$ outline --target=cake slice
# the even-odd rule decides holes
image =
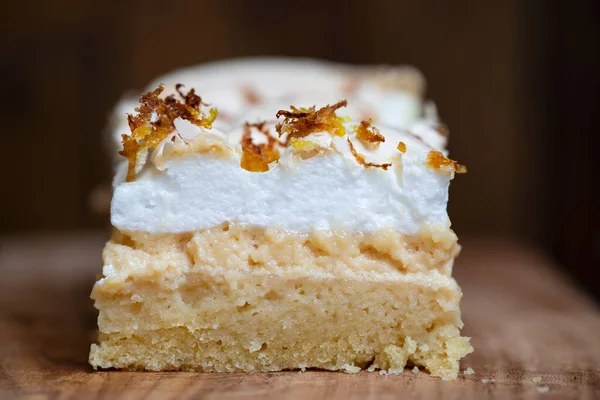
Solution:
[[[456,379],[460,359],[472,350],[468,338],[462,337],[459,304],[462,292],[451,275],[453,262],[460,250],[446,211],[449,184],[455,173],[466,170],[423,137],[445,134],[432,119],[422,135],[341,117],[346,100],[323,107],[273,111],[279,121],[248,124],[223,133],[212,126],[217,112],[206,108],[192,89],[186,93],[177,85],[178,96],[164,97],[161,87],[141,97],[137,115],[128,119],[132,134],[124,137],[122,154],[128,161],[116,178],[110,217],[115,230],[103,253],[103,274],[91,293],[98,311],[99,338],[91,347],[90,362],[94,367],[157,371],[178,370],[222,372],[317,368],[355,372],[363,368],[398,373],[408,364],[421,366],[442,379]]]

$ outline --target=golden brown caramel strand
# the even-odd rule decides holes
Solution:
[[[397,147],[397,148],[401,153],[405,153],[406,151],[406,144],[404,142],[400,141]]]
[[[277,112],[276,117],[284,116],[284,122],[276,124],[276,129],[280,137],[284,134],[288,134],[288,140],[295,138],[303,138],[314,132],[326,132],[336,136],[344,136],[346,132],[343,124],[345,119],[337,116],[335,112],[339,108],[347,106],[347,101],[343,100],[332,105],[328,105],[316,111],[314,106],[308,109],[302,108],[301,110],[291,105],[291,111],[281,110]]]
[[[385,138],[379,131],[376,127],[372,126],[372,120],[364,120],[360,122],[360,125],[356,129],[356,135],[357,139],[365,142],[374,143],[379,144],[377,143],[385,142]]]
[[[365,160],[363,156],[356,152],[354,146],[349,137],[348,136],[347,140],[349,144],[352,155],[354,156],[357,162],[367,168],[372,167],[383,168],[381,169],[387,170],[392,164],[390,163],[378,164],[367,162]]]
[[[244,132],[240,142],[242,149],[241,167],[252,172],[265,172],[269,170],[269,165],[270,163],[278,160],[280,156],[279,150],[277,148],[277,140],[271,136],[265,126],[265,122],[252,124],[246,123],[244,126]],[[251,130],[253,127],[257,129],[267,137],[268,143],[254,144],[251,135]]]
[[[461,173],[466,173],[467,171],[466,166],[460,164],[453,160],[451,160],[444,156],[441,152],[432,150],[428,153],[427,158],[427,162],[426,164],[432,168],[437,169],[443,171]]]
[[[172,95],[162,99],[159,95],[165,90],[162,84],[154,91],[143,94],[140,98],[140,106],[136,108],[137,115],[128,114],[128,119],[131,135],[122,134],[123,150],[118,153],[128,159],[128,165],[127,182],[135,181],[136,175],[136,164],[140,159],[140,155],[143,150],[156,148],[160,142],[175,130],[174,120],[178,118],[187,120],[200,127],[211,129],[213,123],[217,116],[217,109],[211,108],[208,116],[201,113],[200,108],[203,104],[200,98],[192,88],[185,96],[181,91],[182,84],[177,84],[175,87],[183,102],[176,99]]]
[[[175,88],[177,92],[181,97],[184,101],[184,105],[187,106],[185,111],[197,116],[201,105],[208,106],[208,104],[203,103],[200,97],[195,94],[195,89],[192,88],[186,95],[180,89],[185,85],[181,84],[176,84]],[[165,100],[173,102],[174,98],[173,96],[168,96]],[[175,102],[179,105],[182,103]]]

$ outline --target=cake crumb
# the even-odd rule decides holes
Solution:
[[[380,376],[385,375],[387,375],[387,371],[385,370],[380,370],[379,373]]]
[[[546,385],[541,385],[543,386],[539,386],[536,388],[537,392],[541,393],[545,393],[549,392],[550,388],[550,387]]]
[[[358,373],[361,369],[362,368],[353,365],[347,364],[345,364],[341,366],[341,369],[346,373],[353,374]]]
[[[466,375],[471,375],[475,374],[475,371],[470,367],[467,368],[467,369],[463,371],[463,374]]]
[[[495,383],[495,379],[493,378],[483,378],[482,377],[481,382],[485,384],[490,383]]]
[[[368,368],[367,371],[370,372],[374,372],[376,370],[377,366],[375,364],[371,364]]]
[[[414,368],[413,366],[412,372],[415,374],[419,373],[420,370],[419,369],[416,365]]]
[[[537,377],[534,377],[530,380],[534,383],[540,383],[542,380],[543,379],[539,376],[535,376]]]

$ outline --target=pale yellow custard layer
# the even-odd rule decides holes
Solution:
[[[456,378],[459,359],[473,350],[466,338],[460,336],[460,289],[450,276],[452,261],[459,250],[454,233],[448,229],[430,229],[417,236],[407,237],[391,230],[360,234],[340,231],[303,234],[231,225],[216,227],[191,234],[156,236],[115,232],[104,251],[104,277],[95,284],[92,296],[99,311],[99,344],[91,347],[90,362],[95,367],[158,370],[241,371],[271,371],[312,367],[353,372],[360,368],[379,368],[398,373],[408,363],[425,367],[434,375],[449,379]]]
[[[180,268],[199,266],[245,271],[260,269],[272,272],[298,269],[336,274],[352,271],[360,273],[365,271],[386,272],[425,272],[435,270],[444,275],[451,275],[453,262],[460,249],[455,232],[445,226],[423,228],[418,235],[405,235],[389,228],[370,233],[352,232],[344,230],[314,231],[310,233],[297,233],[274,228],[245,227],[238,225],[224,224],[193,233],[157,235],[141,233],[126,233],[115,230],[113,236],[104,249],[104,264],[112,264],[115,268],[116,275],[130,275],[140,278],[166,266],[170,262]]]

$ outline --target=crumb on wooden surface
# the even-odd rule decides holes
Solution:
[[[550,388],[550,387],[546,385],[544,385],[536,387],[537,392],[541,393],[545,393],[549,392]]]
[[[358,373],[361,369],[360,367],[348,364],[344,364],[341,368],[345,373],[352,374]]]

